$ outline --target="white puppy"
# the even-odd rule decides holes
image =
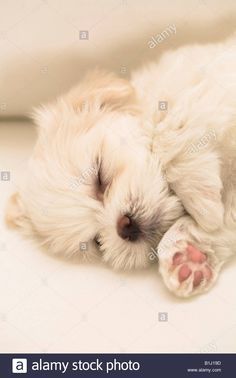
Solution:
[[[186,47],[165,54],[158,64],[154,63],[133,74],[130,82],[110,74],[97,71],[85,77],[81,84],[51,105],[44,106],[36,112],[39,135],[30,163],[26,182],[17,194],[13,195],[8,205],[6,218],[8,223],[16,225],[26,232],[37,234],[41,241],[51,252],[72,255],[80,255],[87,258],[97,256],[117,268],[142,268],[158,259],[160,272],[167,287],[177,295],[188,296],[207,290],[215,280],[222,265],[236,250],[236,118],[235,110],[236,88],[236,42],[232,40],[218,45]]]

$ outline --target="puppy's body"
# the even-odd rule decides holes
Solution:
[[[186,208],[190,213],[194,212],[198,222],[206,231],[217,228],[222,222],[222,216],[224,212],[224,224],[234,227],[236,215],[235,201],[236,179],[236,74],[236,41],[231,39],[227,44],[187,47],[166,54],[159,64],[154,64],[135,74],[132,80],[143,106],[144,118],[150,120],[146,124],[152,137],[152,151],[158,155],[166,172],[168,182],[178,192],[181,185],[181,180],[184,175],[186,190],[194,193],[193,203],[188,203],[188,197],[181,198]],[[221,194],[222,202],[224,206],[220,206],[220,200],[216,206],[216,198],[208,193],[207,199],[200,191],[206,186],[215,191],[215,195]],[[158,108],[158,101],[166,101],[168,105],[168,111],[163,111]],[[214,204],[207,218],[206,212],[210,203]],[[196,197],[196,189],[198,188],[202,198]],[[195,201],[197,206],[193,209]],[[183,193],[179,195],[183,197]]]
[[[161,273],[168,288],[180,296],[188,296],[208,289],[215,280],[222,265],[235,251],[236,187],[236,118],[235,114],[236,82],[235,78],[236,52],[234,41],[232,40],[220,45],[187,47],[165,54],[159,63],[154,63],[135,73],[129,83],[113,76],[97,72],[55,103],[37,112],[37,121],[40,126],[39,137],[30,165],[28,181],[11,203],[8,213],[8,220],[25,229],[34,230],[54,253],[82,254],[78,245],[88,242],[86,257],[96,255],[117,268],[145,267],[158,255]],[[169,109],[162,110],[164,100]]]
[[[153,138],[152,151],[159,155],[168,183],[181,200],[189,215],[182,218],[167,232],[157,250],[160,264],[160,271],[167,286],[178,295],[186,296],[206,290],[215,280],[222,264],[236,251],[236,94],[236,48],[235,39],[231,39],[225,43],[214,45],[186,47],[167,53],[158,64],[153,64],[133,76],[133,82],[144,110],[144,118],[149,120],[147,126],[154,124],[154,130],[150,128]],[[204,274],[206,266],[195,268],[186,256],[187,243],[193,243],[201,250],[208,254],[208,266],[212,266],[211,279],[205,279]],[[192,274],[180,284],[180,268],[174,269],[173,264],[173,258],[179,250],[183,253],[184,259],[181,263],[188,263]],[[166,101],[169,110],[160,111],[157,106],[158,101]],[[194,275],[199,274],[203,272],[201,283],[194,288]]]

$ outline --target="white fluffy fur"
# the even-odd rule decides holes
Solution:
[[[153,63],[134,73],[129,83],[110,74],[97,71],[87,76],[81,84],[52,104],[41,108],[36,113],[35,118],[39,128],[39,137],[29,165],[28,177],[19,194],[13,196],[7,211],[7,221],[22,228],[26,232],[35,232],[52,253],[79,255],[88,258],[96,256],[111,264],[115,268],[143,268],[153,261],[153,250],[159,250],[158,254],[161,274],[168,288],[178,295],[188,296],[208,289],[215,280],[222,265],[236,250],[236,118],[235,110],[236,88],[236,56],[235,39],[217,45],[190,46],[166,53],[158,63]],[[178,243],[192,242],[209,255],[213,272],[212,280],[194,290],[189,280],[180,286],[175,273],[170,272],[171,259],[177,249],[173,234],[178,231]],[[123,214],[132,214],[140,224],[144,237],[135,243],[121,239],[116,230],[117,218]],[[106,187],[104,196],[97,187],[97,173],[101,163],[103,180]],[[168,111],[159,111],[158,101],[168,101]],[[80,242],[88,242],[88,251],[82,252],[79,248]],[[95,237],[100,241],[99,248],[94,241]]]

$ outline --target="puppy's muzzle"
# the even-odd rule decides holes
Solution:
[[[130,217],[128,215],[124,215],[120,217],[117,222],[117,232],[120,237],[125,240],[132,241],[137,241],[141,234],[141,231],[136,221],[135,221]]]

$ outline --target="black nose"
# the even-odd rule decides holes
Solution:
[[[128,216],[124,215],[119,218],[117,222],[117,232],[119,236],[123,239],[131,241],[136,241],[140,235],[140,229],[137,223]]]

